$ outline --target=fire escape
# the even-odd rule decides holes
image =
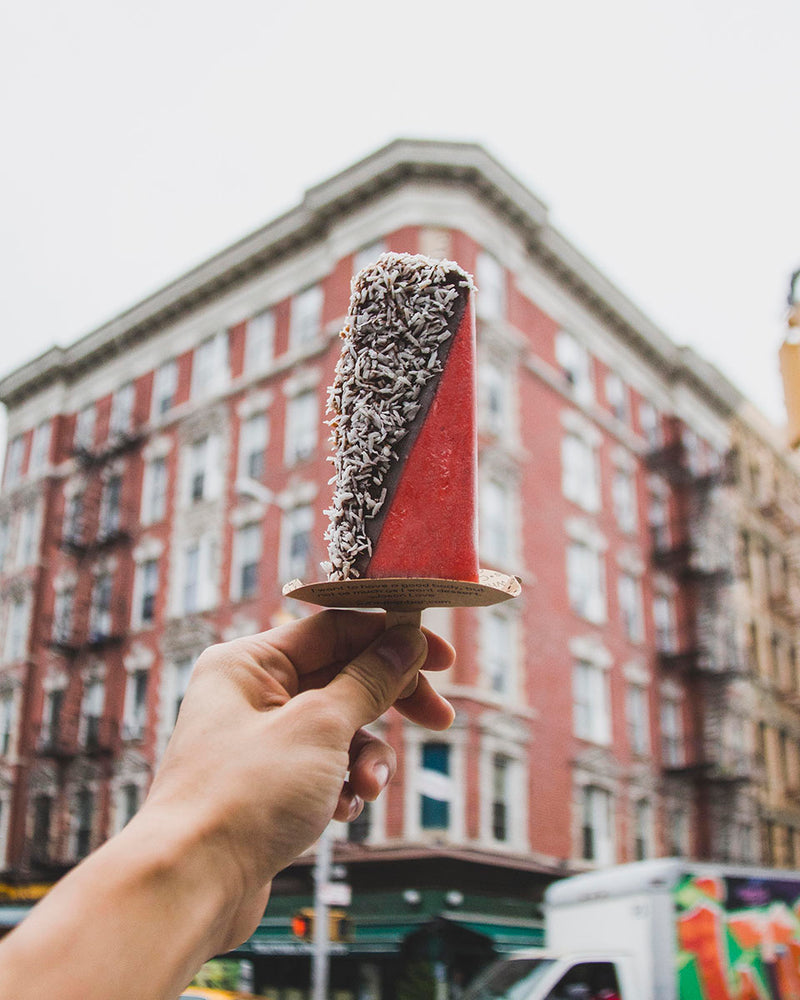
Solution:
[[[711,857],[717,838],[712,829],[720,823],[709,816],[710,802],[727,803],[725,809],[733,809],[739,790],[752,788],[758,777],[756,755],[746,736],[747,721],[735,713],[734,682],[745,675],[748,669],[738,642],[732,588],[734,577],[734,532],[732,516],[726,502],[726,488],[736,480],[735,456],[731,453],[712,465],[701,463],[687,444],[683,424],[675,417],[670,422],[666,444],[646,457],[648,469],[669,483],[672,498],[671,515],[661,523],[651,525],[651,557],[654,568],[674,580],[678,615],[674,628],[657,631],[658,661],[662,678],[673,678],[685,693],[690,719],[689,732],[670,744],[668,733],[662,753],[663,776],[687,789],[698,806],[698,854]]]
[[[111,762],[120,749],[120,723],[106,712],[103,682],[98,687],[90,680],[84,685],[84,670],[92,659],[104,659],[126,637],[129,615],[127,598],[119,593],[113,570],[106,568],[106,557],[119,555],[131,546],[137,512],[123,503],[124,476],[109,464],[140,441],[139,434],[116,435],[112,441],[96,451],[77,446],[73,451],[83,476],[83,488],[66,499],[59,548],[70,557],[75,573],[75,585],[56,592],[53,617],[44,626],[50,649],[61,659],[67,679],[66,685],[45,692],[44,710],[35,745],[36,757],[54,767],[57,785],[56,798],[61,797],[69,780],[81,762],[108,775]],[[74,851],[70,852],[63,843],[64,823],[59,831],[57,803],[46,794],[33,799],[33,830],[29,848],[30,865],[41,872],[57,873],[89,851],[94,804],[87,789],[78,790],[76,803]]]

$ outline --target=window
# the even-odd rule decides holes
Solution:
[[[630,417],[629,396],[628,389],[619,376],[613,372],[608,372],[605,379],[605,393],[608,404],[615,417],[623,423],[628,423]]]
[[[94,404],[90,404],[77,414],[74,437],[74,450],[79,450],[90,451],[94,448],[96,415],[96,409]]]
[[[578,614],[592,622],[601,623],[606,617],[605,580],[603,556],[596,548],[580,541],[571,541],[567,548],[567,571],[569,600],[572,608]]]
[[[450,813],[452,797],[452,784],[450,776],[450,744],[435,742],[422,744],[421,752],[421,768],[419,776],[420,804],[420,825],[423,830],[436,829],[447,829],[450,824]]]
[[[288,579],[302,578],[308,567],[308,561],[310,549],[311,533],[314,517],[313,510],[310,505],[302,505],[287,511],[284,518],[284,576]]]
[[[632,684],[627,687],[626,698],[626,717],[629,746],[632,754],[638,757],[647,757],[650,751],[649,722],[648,698],[646,688],[639,685]]]
[[[670,654],[678,651],[678,642],[675,621],[674,603],[672,597],[668,594],[662,592],[654,594],[652,607],[655,633],[656,647],[658,652]]]
[[[40,794],[33,799],[33,816],[31,854],[37,860],[49,860],[49,847],[52,809],[52,796],[45,794]]]
[[[386,251],[386,246],[384,240],[378,240],[362,248],[354,255],[353,268],[353,274],[356,275],[364,268],[371,264],[375,263],[380,256]]]
[[[660,420],[659,416],[652,404],[645,400],[639,402],[639,421],[642,433],[650,447],[654,449],[660,447],[662,443],[662,438]]]
[[[74,819],[74,849],[75,857],[79,859],[88,855],[91,849],[93,817],[94,813],[94,796],[91,790],[87,788],[81,788],[76,797]]]
[[[680,767],[684,764],[683,730],[681,715],[681,708],[679,700],[673,697],[663,697],[661,702],[660,715],[662,760],[665,767]]]
[[[323,291],[321,285],[313,285],[293,297],[291,304],[289,343],[290,349],[294,350],[302,347],[315,339],[320,334],[323,302]]]
[[[8,756],[11,751],[12,747],[14,716],[14,697],[13,690],[9,689],[0,692],[0,756]]]
[[[608,865],[614,863],[613,810],[613,802],[611,794],[603,788],[588,786],[581,790],[582,824],[582,858],[593,861],[601,865]]]
[[[139,623],[144,626],[151,625],[155,618],[155,609],[158,590],[158,560],[154,558],[143,562],[137,567],[140,578],[137,582],[140,596],[139,615]]]
[[[488,687],[492,692],[503,695],[513,694],[515,683],[513,627],[507,612],[496,608],[486,610],[483,621],[484,637],[484,654],[485,670]]]
[[[4,484],[6,489],[12,489],[21,479],[25,448],[25,443],[23,435],[19,435],[12,439],[8,446],[6,460],[6,464]]]
[[[232,590],[231,597],[235,600],[241,600],[249,598],[256,594],[258,589],[258,571],[261,554],[261,525],[257,523],[252,523],[239,528],[236,533],[234,541]]]
[[[253,416],[242,422],[240,434],[239,455],[239,477],[259,480],[263,477],[265,469],[265,453],[268,435],[268,424],[266,414],[261,413]]]
[[[108,538],[120,529],[120,504],[122,489],[122,477],[117,474],[108,479],[104,486],[101,501],[98,534],[100,538]]]
[[[124,735],[126,739],[140,739],[144,734],[147,721],[147,699],[149,672],[145,669],[137,669],[128,674],[125,696],[124,725]]]
[[[109,436],[125,434],[130,431],[135,397],[134,383],[128,383],[113,393],[109,429]]]
[[[510,407],[510,389],[507,372],[492,360],[486,359],[480,365],[479,374],[482,426],[485,431],[500,438],[511,431]]]
[[[605,669],[597,664],[586,660],[576,660],[573,666],[573,723],[575,737],[601,745],[608,745],[611,740],[611,724],[609,687]]]
[[[150,524],[157,523],[163,520],[166,514],[166,504],[168,479],[166,458],[158,457],[147,463],[143,477],[142,520],[144,524]]]
[[[110,637],[112,629],[112,616],[111,612],[113,579],[111,573],[103,572],[97,578],[93,587],[90,615],[90,638],[95,641]]]
[[[193,358],[191,386],[191,395],[194,400],[210,395],[224,387],[228,380],[229,374],[228,339],[226,331],[221,331],[205,340],[196,347]]]
[[[74,493],[66,499],[65,504],[62,532],[63,542],[80,546],[83,541],[83,496],[79,493]]]
[[[10,535],[10,518],[6,516],[0,519],[0,575],[4,572],[6,560],[9,551]]]
[[[193,667],[193,660],[190,658],[184,658],[174,664],[172,682],[172,697],[173,709],[172,718],[173,724],[177,719],[180,708],[188,686]]]
[[[46,421],[35,428],[33,435],[29,468],[31,473],[35,473],[41,471],[48,463],[51,436],[51,425],[50,421]]]
[[[633,807],[634,845],[634,860],[644,860],[649,857],[651,852],[652,810],[649,801],[642,799],[635,802]]]
[[[626,470],[616,468],[612,481],[612,501],[616,522],[621,531],[628,533],[635,532],[637,525],[637,508],[636,485],[634,474]]]
[[[21,660],[25,657],[27,643],[28,621],[28,608],[27,601],[21,597],[11,601],[9,606],[7,628],[4,653],[6,662],[13,662]]]
[[[621,572],[618,579],[618,595],[621,617],[627,638],[633,642],[641,642],[644,637],[643,617],[641,591],[641,583],[637,577],[625,572]]]
[[[67,644],[71,643],[73,636],[73,623],[74,589],[67,588],[57,592],[55,596],[52,636],[53,642]]]
[[[43,717],[41,737],[41,743],[45,746],[54,746],[60,743],[61,731],[62,711],[64,699],[64,689],[59,687],[49,691],[46,696]]]
[[[85,688],[81,708],[81,712],[83,732],[83,743],[88,748],[95,748],[99,745],[101,737],[101,721],[103,712],[105,693],[105,686],[103,680],[99,678],[92,678],[87,684]]]
[[[125,826],[135,816],[138,811],[140,803],[140,790],[138,786],[132,783],[128,783],[121,788],[120,793],[119,808],[120,812],[119,821],[119,829]]]
[[[199,584],[200,544],[195,542],[190,544],[184,551],[182,609],[185,614],[194,614],[200,609],[199,596]]]
[[[492,835],[495,840],[503,842],[508,841],[510,834],[509,828],[510,776],[510,763],[509,758],[502,754],[495,754],[492,759]]]
[[[246,327],[244,369],[245,375],[263,371],[269,367],[274,355],[274,340],[275,324],[274,315],[271,310],[265,310],[248,320]]]
[[[496,565],[507,565],[511,559],[511,536],[512,528],[510,512],[510,501],[509,490],[506,484],[495,478],[487,478],[482,482],[480,515],[481,519],[481,549],[486,560]]]
[[[177,598],[176,614],[195,614],[212,608],[217,601],[217,547],[212,534],[206,533],[185,543],[178,565]]]
[[[506,308],[505,277],[504,269],[494,256],[485,251],[480,251],[477,257],[476,266],[476,283],[478,290],[476,298],[476,307],[478,316],[485,319],[498,320],[505,316]]]
[[[562,490],[565,497],[588,511],[597,511],[600,507],[600,486],[599,465],[595,448],[580,435],[569,433],[564,436],[562,443]]]
[[[687,857],[689,852],[689,817],[688,810],[682,806],[673,806],[667,810],[666,836],[668,840],[668,855],[674,857]]]
[[[319,416],[317,398],[315,391],[305,391],[287,401],[286,439],[285,444],[285,461],[288,466],[307,458],[313,454],[317,444]]]
[[[33,565],[36,560],[38,539],[37,534],[37,512],[34,506],[30,505],[25,507],[20,516],[16,554],[17,566],[21,568]]]
[[[585,405],[594,402],[594,393],[591,357],[587,349],[581,344],[567,331],[562,330],[557,333],[555,346],[556,360],[563,374],[570,386],[576,400]]]
[[[171,359],[160,366],[156,371],[154,376],[151,415],[151,420],[156,423],[159,418],[165,415],[174,406],[177,387],[178,366],[175,359]]]
[[[664,551],[669,548],[671,539],[669,523],[669,510],[667,497],[665,492],[653,490],[650,495],[648,513],[648,520],[650,528],[653,546],[656,551]]]
[[[192,503],[201,501],[206,498],[207,486],[208,460],[209,448],[209,438],[205,437],[191,444],[189,451],[189,496]]]

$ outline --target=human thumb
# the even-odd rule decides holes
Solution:
[[[355,731],[375,720],[386,711],[405,689],[425,660],[427,653],[427,641],[421,630],[411,625],[400,625],[386,630],[369,646],[349,663],[327,686],[326,691]]]

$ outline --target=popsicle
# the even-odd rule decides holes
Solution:
[[[348,316],[342,335],[343,347],[328,400],[335,472],[327,533],[329,562],[324,566],[330,581],[364,578],[423,577],[476,582],[479,577],[477,529],[477,460],[474,288],[471,276],[456,264],[416,255],[388,253],[360,272],[354,280]]]

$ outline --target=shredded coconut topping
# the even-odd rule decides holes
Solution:
[[[407,434],[421,407],[420,398],[426,385],[442,372],[441,349],[455,332],[449,327],[461,288],[473,289],[472,277],[451,261],[439,261],[419,255],[386,253],[353,278],[347,321],[341,335],[344,343],[328,399],[329,424],[335,452],[331,459],[336,471],[330,482],[334,487],[327,532],[329,562],[322,564],[331,582],[361,576],[356,564],[372,557],[372,544],[367,532],[367,522],[377,516],[387,499],[386,475],[398,460],[397,445]]]

